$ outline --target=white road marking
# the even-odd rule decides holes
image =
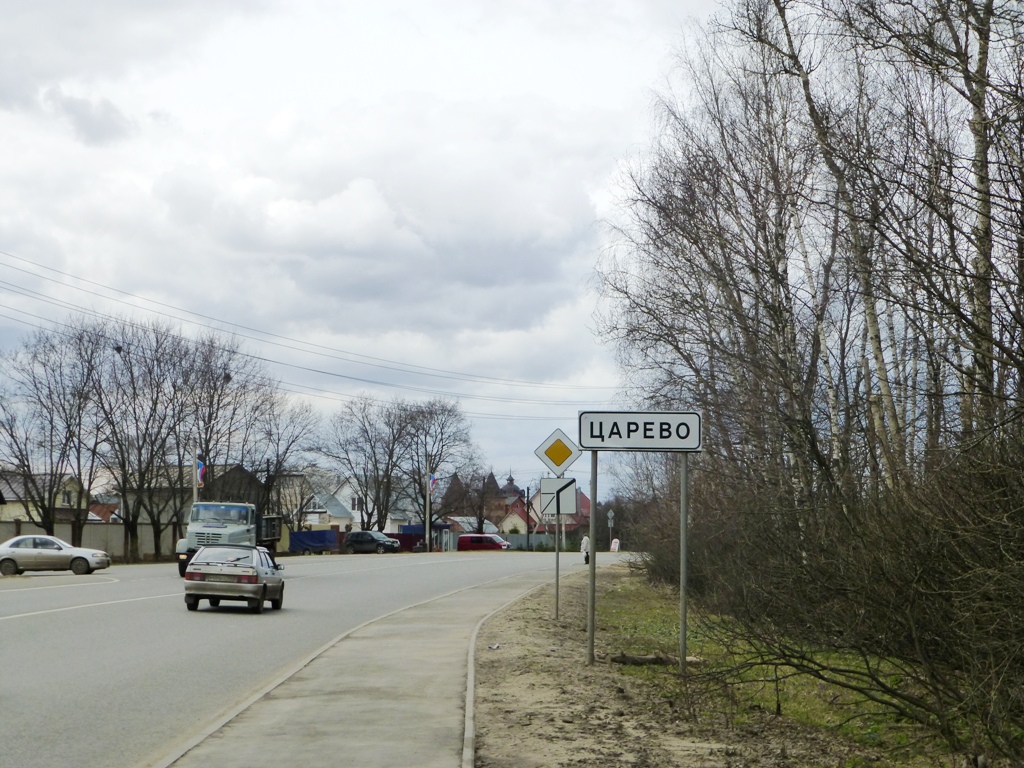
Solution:
[[[183,592],[175,592],[175,593],[136,598],[109,601],[37,611],[0,617],[0,621],[4,621],[8,620],[81,609],[155,599],[170,597],[183,597]]]
[[[33,591],[51,589],[94,586],[114,583],[118,583],[122,580],[112,577],[101,577],[105,580],[100,580],[70,584],[59,584],[43,586],[23,587],[19,587],[11,584],[10,588],[0,589],[0,594],[9,594],[22,593],[28,591]]]

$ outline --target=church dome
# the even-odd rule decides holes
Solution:
[[[506,497],[519,496],[523,496],[524,494],[523,490],[516,485],[512,476],[510,475],[507,479],[506,484],[501,489],[501,493]]]

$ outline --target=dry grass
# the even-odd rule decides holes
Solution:
[[[739,685],[724,685],[719,677],[700,672],[681,679],[674,667],[625,667],[607,662],[612,653],[677,653],[678,643],[678,599],[672,591],[652,589],[643,579],[623,568],[602,569],[598,578],[597,664],[586,665],[586,573],[574,574],[561,582],[559,620],[553,619],[554,599],[551,587],[537,591],[491,619],[482,630],[477,651],[477,765],[481,768],[558,768],[562,766],[645,766],[649,768],[710,768],[717,766],[814,766],[834,768],[956,765],[954,761],[912,746],[911,730],[890,721],[850,718],[849,705],[807,681],[794,678],[776,681],[752,680]],[[715,652],[697,626],[691,627],[689,652],[703,654]],[[776,692],[781,691],[782,716],[776,714]]]

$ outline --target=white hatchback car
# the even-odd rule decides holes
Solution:
[[[76,547],[54,536],[42,535],[22,535],[0,544],[0,574],[8,577],[28,571],[55,570],[70,570],[77,575],[85,575],[95,570],[109,567],[111,562],[110,556],[104,551],[88,548]]]

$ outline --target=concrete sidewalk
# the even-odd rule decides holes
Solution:
[[[353,766],[364,768],[411,766],[426,768],[473,768],[472,669],[473,641],[482,619],[535,587],[551,580],[551,572],[545,569],[453,593],[400,611],[350,631],[296,672],[222,723],[158,765],[179,768],[229,768]]]

